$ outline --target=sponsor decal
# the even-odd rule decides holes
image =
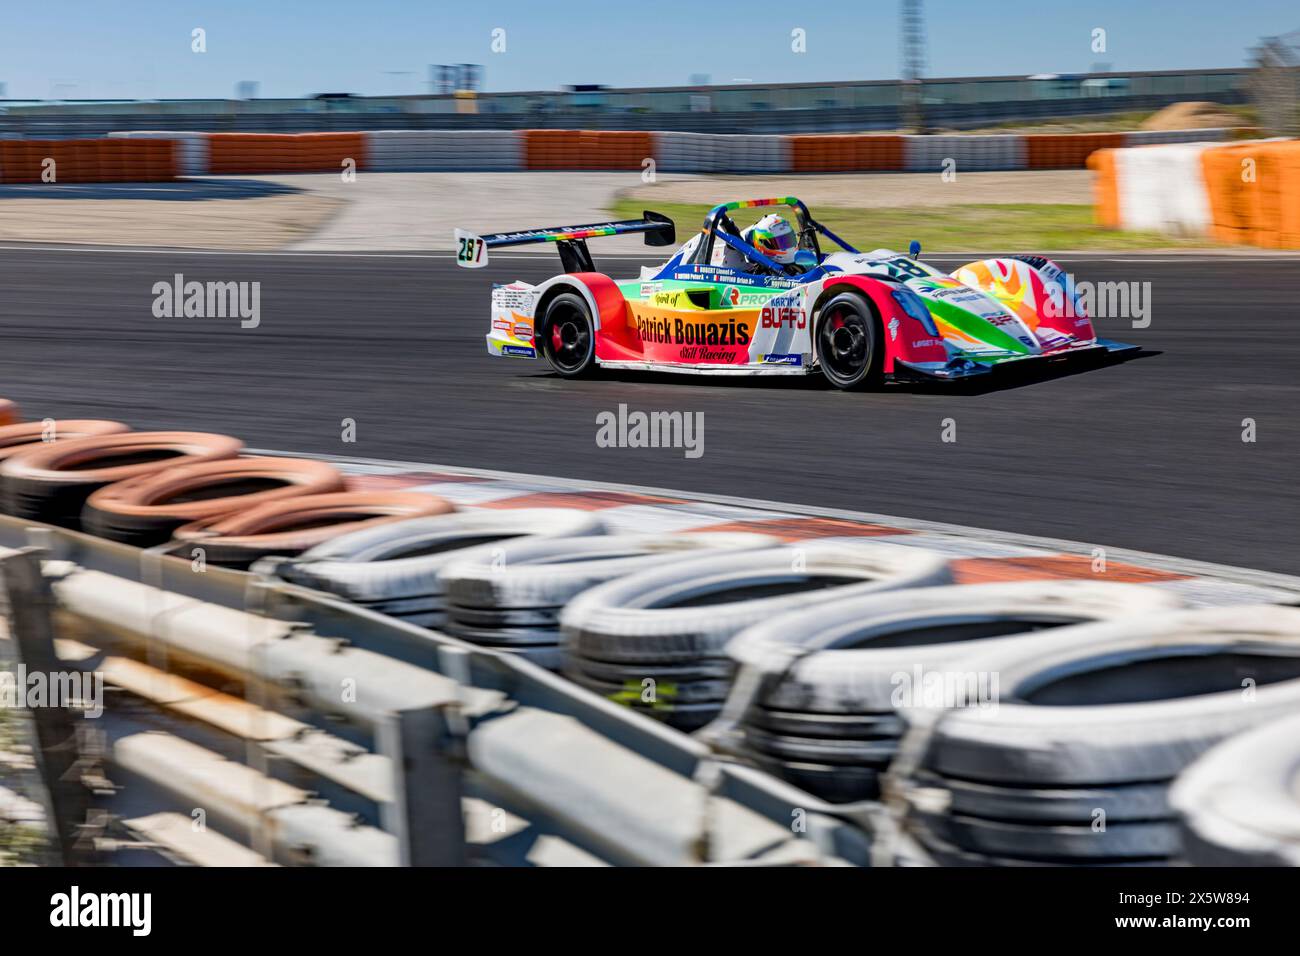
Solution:
[[[725,288],[722,294],[722,301],[734,308],[761,305],[770,300],[775,301],[768,292],[760,292],[742,293],[739,288],[733,285]]]
[[[760,315],[760,323],[762,328],[792,328],[803,329],[807,327],[807,314],[802,308],[788,307],[775,307],[769,306],[763,308]]]
[[[694,346],[744,346],[750,343],[750,333],[746,326],[733,320],[722,322],[694,322],[678,317],[650,315],[635,312],[630,330],[642,343]]]
[[[536,358],[536,351],[533,347],[525,346],[503,345],[501,348],[501,354],[505,356],[510,356],[532,358]]]
[[[791,366],[802,366],[802,354],[798,353],[768,353],[760,356],[760,363],[767,364]]]
[[[663,282],[652,282],[648,283],[642,283],[640,287],[640,297],[646,298],[662,290],[663,286]]]
[[[943,344],[942,343],[942,339],[931,338],[927,339],[916,340],[911,343],[911,348],[926,348]]]
[[[891,320],[888,327],[892,341],[897,339],[898,331],[900,324],[898,318],[894,316]]]
[[[518,288],[510,286],[498,286],[493,289],[491,298],[492,306],[505,310],[531,313],[534,303],[534,294],[532,288]]]
[[[711,281],[728,284],[762,288],[792,289],[801,285],[801,281],[771,276],[752,276],[723,267],[699,265],[695,265],[688,269],[682,269],[673,273],[670,278],[682,281]]]

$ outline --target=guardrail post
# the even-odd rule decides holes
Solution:
[[[394,803],[383,806],[384,828],[398,838],[401,866],[460,866],[465,864],[465,840],[462,805],[463,791],[461,771],[452,743],[455,738],[449,727],[447,707],[429,707],[393,712],[376,727],[376,743],[379,751],[389,758],[394,774]]]
[[[91,861],[90,841],[82,838],[81,828],[90,819],[90,793],[83,781],[77,727],[66,701],[52,695],[46,705],[28,709],[35,730],[33,752],[37,770],[43,782],[51,814],[48,829],[64,866],[83,865]],[[4,591],[6,616],[16,656],[27,672],[43,674],[53,695],[62,684],[55,677],[61,666],[54,649],[51,613],[54,602],[48,583],[42,576],[39,550],[28,548],[0,555],[0,583]],[[21,697],[27,689],[21,685],[15,688]]]

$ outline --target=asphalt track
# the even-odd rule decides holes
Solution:
[[[490,282],[542,278],[559,269],[552,257],[497,258],[485,271],[461,271],[446,257],[284,255],[0,248],[0,395],[18,400],[29,417],[117,417],[141,428],[214,430],[236,434],[255,447],[422,461],[665,487],[874,512],[1061,538],[1292,573],[1300,569],[1297,481],[1300,443],[1300,261],[1289,259],[1133,256],[1129,260],[1061,257],[1079,279],[1152,282],[1152,322],[1137,330],[1126,320],[1099,320],[1099,334],[1143,346],[1141,358],[1077,373],[1011,381],[999,388],[903,387],[876,393],[839,394],[816,378],[751,380],[637,374],[571,383],[552,377],[540,363],[489,358],[483,345]],[[688,460],[679,449],[598,449],[595,417],[621,403],[632,409],[704,412],[704,455]],[[152,286],[180,272],[188,280],[261,282],[261,323],[243,330],[236,319],[155,318]],[[634,275],[637,262],[606,260],[607,272]],[[356,443],[341,442],[342,419],[356,420]],[[1241,441],[1245,418],[1256,421],[1256,442]],[[956,421],[956,442],[940,440],[947,418]]]

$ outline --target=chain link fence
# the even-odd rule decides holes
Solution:
[[[1249,80],[1250,95],[1258,110],[1260,124],[1270,135],[1285,136],[1300,136],[1300,30],[1279,36],[1263,38],[1254,51],[1254,63],[1256,71]]]

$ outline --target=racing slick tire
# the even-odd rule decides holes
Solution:
[[[1253,866],[1300,866],[1300,715],[1294,715],[1237,735],[1211,749],[1180,774],[1170,792],[1169,801],[1180,817],[1186,858],[1192,865],[1230,867]]]
[[[880,341],[879,323],[872,308],[862,296],[854,292],[843,292],[833,296],[819,308],[816,324],[817,359],[824,376],[839,390],[854,390],[875,386],[882,380],[883,352]]]
[[[580,294],[564,292],[554,296],[547,304],[539,333],[542,351],[554,371],[563,378],[576,378],[588,375],[595,369],[595,326],[587,303]]]
[[[1026,861],[1087,863],[1182,862],[1177,815],[1151,788],[1165,788],[1194,760],[1231,735],[1292,714],[1300,704],[1300,609],[1259,606],[1182,611],[1072,627],[965,658],[962,665],[999,674],[1002,698],[996,707],[941,710],[909,730],[885,784],[886,798],[923,846],[936,841],[970,852]],[[1000,799],[989,803],[986,792],[971,800],[971,786],[1000,789]],[[1098,809],[1105,811],[1105,825],[1097,829]]]

